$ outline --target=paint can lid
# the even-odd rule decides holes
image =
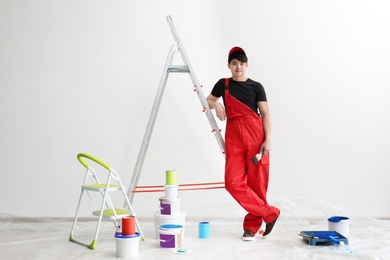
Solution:
[[[115,237],[118,238],[133,238],[140,237],[140,234],[137,232],[135,232],[135,234],[130,236],[122,235],[122,232],[119,232],[115,234]]]
[[[164,196],[162,197],[160,197],[159,200],[161,202],[168,202],[166,203],[173,202],[179,202],[180,200],[180,198],[178,197],[174,199],[169,199]]]
[[[182,229],[183,227],[182,225],[170,224],[163,224],[165,225],[161,225],[160,228],[161,229],[163,230],[168,229]]]
[[[345,220],[349,220],[349,219],[348,217],[338,216],[331,216],[333,217],[329,217],[328,220],[330,222],[339,222]]]

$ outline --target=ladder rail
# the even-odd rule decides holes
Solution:
[[[202,105],[205,110],[206,115],[214,133],[220,148],[223,155],[225,155],[225,144],[217,123],[216,122],[211,110],[207,102],[200,85],[195,74],[182,43],[172,19],[171,16],[167,16],[167,20],[173,37],[178,46],[179,52],[181,56],[184,63],[188,66],[189,70],[189,75],[194,86],[195,86],[198,97]]]
[[[169,74],[169,69],[172,64],[174,55],[178,50],[177,45],[173,44],[171,47],[167,57],[162,76],[161,77],[158,89],[155,98],[148,122],[144,135],[140,150],[138,156],[130,184],[128,188],[128,197],[132,203],[134,198],[134,194],[132,191],[138,183],[147,151],[149,146],[155,123],[157,118],[158,112],[162,99],[168,78]]]
[[[156,95],[145,133],[143,139],[134,170],[128,189],[128,196],[131,203],[133,201],[135,193],[132,192],[137,185],[140,177],[143,165],[148,148],[162,98],[165,89],[169,74],[172,73],[183,72],[188,73],[194,86],[199,99],[208,119],[221,151],[225,157],[225,143],[211,110],[206,100],[200,85],[196,77],[176,30],[171,17],[167,16],[168,24],[175,42],[170,49]],[[173,59],[175,52],[179,52],[183,61],[184,65],[172,66]]]

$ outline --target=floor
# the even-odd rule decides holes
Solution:
[[[365,217],[358,217],[348,216],[350,221],[348,241],[350,245],[340,245],[312,246],[305,243],[302,237],[297,234],[301,231],[325,231],[328,227],[327,217],[343,211],[316,199],[311,201],[298,199],[274,202],[282,211],[274,230],[268,238],[264,239],[259,235],[255,241],[245,242],[241,239],[242,231],[241,224],[244,213],[233,201],[231,205],[214,205],[206,211],[203,207],[181,208],[186,212],[185,227],[185,235],[182,240],[182,248],[188,250],[183,254],[177,254],[177,250],[160,247],[159,241],[155,237],[155,232],[153,212],[137,212],[138,218],[142,227],[146,240],[139,243],[138,259],[279,259],[390,259],[390,220]],[[114,227],[111,222],[103,222],[96,249],[92,250],[68,241],[69,235],[72,225],[72,218],[23,218],[6,214],[0,214],[0,259],[116,259],[116,243],[114,237]],[[95,222],[87,219],[80,223],[79,236],[83,237],[92,233],[95,227]],[[210,225],[210,239],[198,239],[198,224],[202,221],[208,221]],[[226,215],[226,208],[234,209],[233,214]],[[202,212],[208,212],[207,216]]]

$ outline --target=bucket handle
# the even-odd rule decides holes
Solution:
[[[160,242],[165,242],[163,243],[168,242],[172,240],[175,239],[175,236],[167,240],[160,239]]]
[[[159,206],[161,207],[157,207],[161,210],[162,209],[165,209],[169,207],[171,205],[168,205],[164,207]]]

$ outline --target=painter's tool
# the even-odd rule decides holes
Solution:
[[[259,152],[259,153],[255,155],[252,159],[253,163],[256,164],[261,160],[262,156],[262,151]]]
[[[328,239],[334,243],[338,245],[340,244],[340,241],[335,238],[338,238],[338,236],[328,236]]]
[[[304,237],[305,238],[309,238],[320,239],[317,237],[313,235],[315,234],[309,235],[307,235],[303,233],[301,233],[297,235]]]
[[[298,235],[302,236],[304,241],[313,246],[318,245],[331,245],[335,244],[339,246],[342,241],[345,245],[349,245],[348,239],[336,231],[301,231]]]

